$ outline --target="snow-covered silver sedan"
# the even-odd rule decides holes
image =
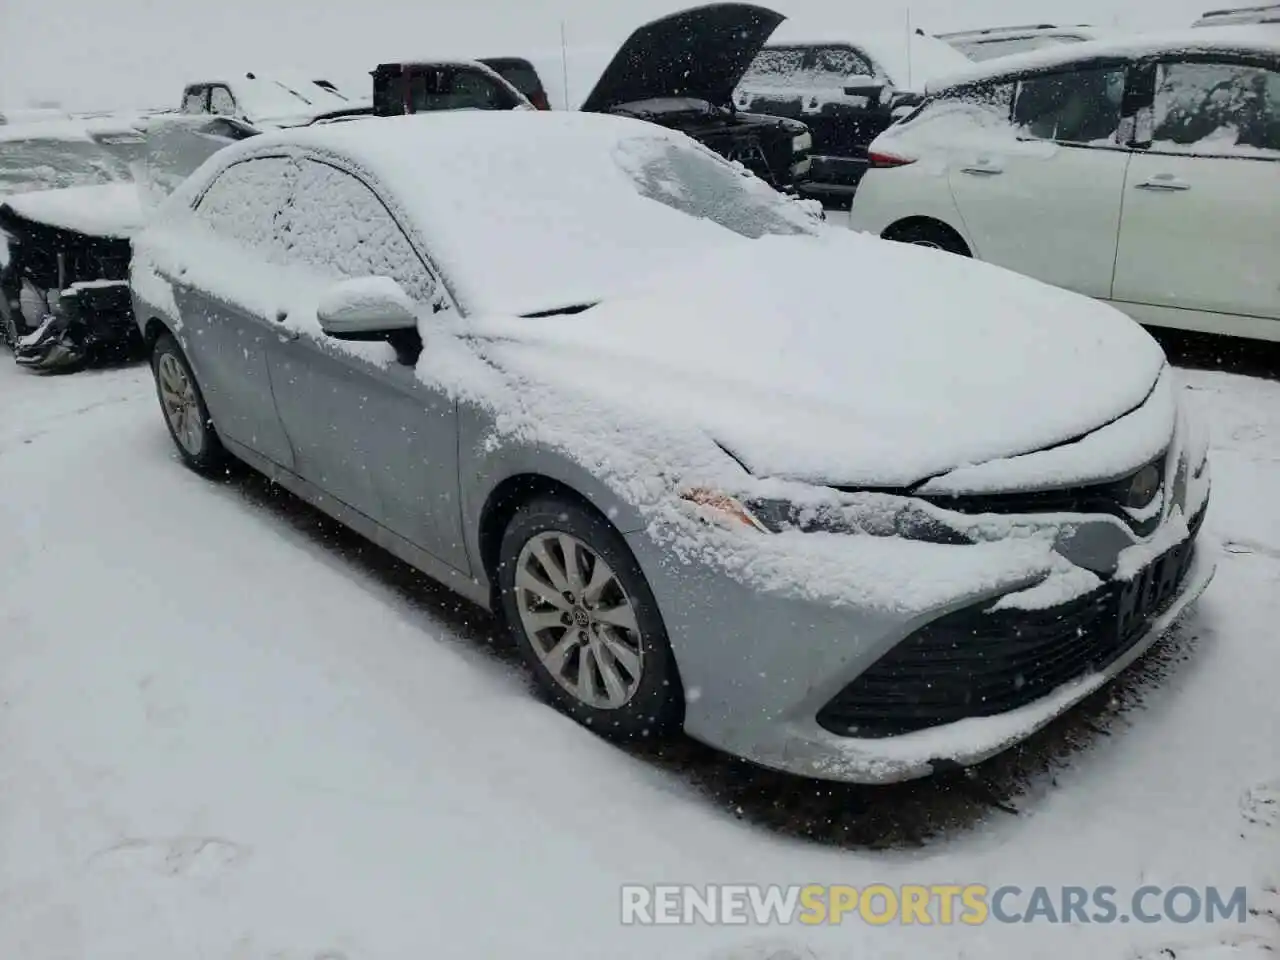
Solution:
[[[622,117],[543,113],[471,113],[363,121],[268,135],[222,150],[181,187],[135,244],[131,279],[137,319],[151,346],[160,404],[182,460],[205,472],[230,453],[503,619],[551,702],[595,731],[622,738],[679,731],[768,767],[831,779],[885,783],[980,760],[1027,736],[1135,660],[1207,585],[1214,563],[1195,543],[1209,492],[1205,439],[1182,412],[1176,380],[1154,340],[1116,310],[980,263],[841,231],[683,135]]]

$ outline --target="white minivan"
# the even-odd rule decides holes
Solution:
[[[925,103],[871,144],[870,168],[853,202],[850,223],[854,229],[978,258],[1114,304],[1142,323],[1280,341],[1280,33],[1254,27],[1210,28],[1125,41],[1080,43],[1004,58],[952,82],[930,87]]]

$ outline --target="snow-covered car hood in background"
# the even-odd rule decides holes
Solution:
[[[963,466],[1012,457],[1075,440],[1135,410],[1151,395],[1166,361],[1160,347],[1141,327],[1110,307],[979,262],[835,230],[823,237],[772,237],[738,243],[654,280],[650,293],[612,300],[576,315],[476,323],[485,356],[515,375],[598,397],[616,408],[640,410],[678,425],[702,429],[755,476],[840,486],[905,487]]]
[[[669,97],[695,97],[717,105],[729,105],[735,86],[784,16],[766,8],[740,3],[718,3],[679,12],[639,27],[621,46],[580,107],[587,112],[604,112],[626,103]]]
[[[6,198],[3,205],[27,220],[96,237],[128,238],[144,224],[145,212],[137,187],[134,182],[76,187],[20,194]]]

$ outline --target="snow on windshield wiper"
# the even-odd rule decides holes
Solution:
[[[554,308],[545,310],[522,314],[521,317],[530,319],[547,317],[561,315],[571,315],[583,312],[597,305],[599,301],[587,303],[578,304]]]

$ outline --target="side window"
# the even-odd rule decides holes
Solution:
[[[435,283],[408,239],[376,194],[356,177],[329,165],[311,160],[302,160],[295,191],[287,217],[286,230],[290,261],[303,263],[339,279],[386,275],[397,281],[413,299],[429,303],[436,291]]]
[[[234,116],[237,111],[236,103],[228,88],[224,86],[213,86],[210,92],[210,113],[225,116]]]
[[[205,223],[219,236],[251,246],[275,263],[286,263],[287,249],[283,239],[281,218],[288,199],[293,170],[291,162],[284,157],[261,157],[234,164],[222,172],[200,199],[195,212],[197,218]]]
[[[207,112],[207,88],[202,86],[190,86],[184,92],[181,110],[185,114],[202,114]]]
[[[1158,64],[1154,102],[1152,149],[1222,156],[1256,156],[1263,151],[1280,153],[1280,73],[1251,65],[1207,62],[1175,62]]]
[[[1018,82],[1012,117],[1021,137],[1077,144],[1102,144],[1114,141],[1121,121],[1126,70],[1117,67],[1088,69],[1030,77]]]

